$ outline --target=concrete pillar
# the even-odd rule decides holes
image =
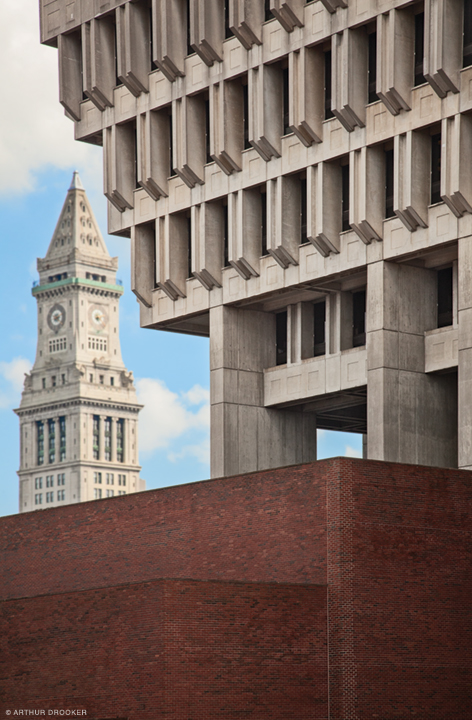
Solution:
[[[275,342],[275,314],[269,313],[219,306],[210,310],[211,435],[211,476],[218,477],[316,460],[316,423],[314,415],[290,409],[266,409],[263,405],[263,369],[274,366],[276,361]]]
[[[472,237],[460,239],[458,245],[459,250],[458,271],[458,403],[458,420],[459,434],[458,443],[459,451],[458,468],[472,470]]]
[[[371,459],[457,468],[457,391],[455,374],[437,375],[424,373],[424,332],[436,327],[436,272],[427,269],[380,261],[368,266],[367,301],[367,344],[368,382],[367,415],[368,420],[367,457]]]

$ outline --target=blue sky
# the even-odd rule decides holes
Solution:
[[[36,257],[44,257],[74,171],[78,170],[111,255],[119,257],[119,277],[124,280],[125,293],[120,303],[120,332],[124,362],[133,372],[141,399],[147,401],[140,425],[140,459],[148,489],[209,478],[208,340],[139,328],[137,301],[130,290],[129,240],[106,235],[106,201],[102,193],[102,149],[73,141],[73,123],[65,118],[58,101],[57,80],[57,50],[39,46],[38,0],[3,0],[0,6],[0,67],[9,67],[2,81],[2,105],[0,109],[0,242],[2,262],[0,266],[0,297],[2,312],[0,316],[0,515],[16,513],[18,509],[18,419],[11,410],[19,404],[23,379],[34,359],[36,343],[36,303],[31,294],[32,281],[37,279]],[[318,440],[319,458],[345,454],[360,456],[361,436],[321,431]]]

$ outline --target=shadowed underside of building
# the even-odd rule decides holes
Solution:
[[[5,577],[2,589],[2,716],[7,709],[81,709],[97,720],[113,718],[190,720],[283,719],[331,720],[417,718],[432,720],[466,720],[472,703],[470,672],[472,666],[470,512],[472,490],[468,472],[340,458],[4,518],[0,521]]]

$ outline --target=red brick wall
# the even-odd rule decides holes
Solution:
[[[343,458],[290,468],[160,490],[138,495],[1,519],[0,532],[4,534],[5,562],[9,574],[4,585],[7,598],[80,590],[165,578],[292,584],[301,595],[306,587],[327,583],[328,599],[329,688],[331,720],[399,720],[470,720],[472,707],[471,538],[472,473]],[[198,674],[193,666],[186,676],[175,654],[176,663],[169,677],[191,688]],[[205,642],[205,620],[194,603],[195,630]],[[209,703],[208,720],[227,717]],[[178,703],[188,703],[186,691],[179,686]],[[273,702],[261,690],[256,705]],[[202,691],[201,709],[212,693]],[[285,627],[289,614],[280,614],[279,623]],[[210,652],[208,662],[211,667],[219,665]],[[109,634],[109,642],[114,648],[117,641]],[[183,623],[184,635],[192,629]],[[228,699],[228,713],[235,709]],[[189,713],[181,720],[195,720]],[[169,616],[175,611],[170,603]]]
[[[0,716],[5,718],[5,709],[58,709],[85,708],[88,718],[128,717],[134,720],[238,720],[242,717],[252,720],[292,720],[296,718],[323,720],[327,719],[327,690],[326,587],[163,580],[120,587],[7,601],[4,606],[11,633],[0,640],[1,656],[10,669],[10,681],[4,685]]]
[[[311,465],[167,488],[139,494],[32,512],[0,519],[0,544],[5,575],[0,597],[17,597],[151,580],[162,577],[203,579],[324,584],[326,580],[326,543],[325,472],[331,468],[328,462],[315,469]]]

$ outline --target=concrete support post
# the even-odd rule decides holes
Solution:
[[[457,425],[456,378],[454,373],[443,375],[427,375],[424,371],[424,332],[436,326],[436,274],[431,270],[381,261],[368,266],[367,301],[367,347],[368,381],[367,415],[368,429],[367,452],[369,459],[437,466],[457,467]]]
[[[458,272],[458,315],[459,321],[458,326],[459,330],[458,355],[458,422],[459,432],[458,445],[459,451],[458,468],[472,470],[472,236],[460,240],[458,245],[459,249]]]
[[[316,422],[315,415],[287,409],[271,410],[264,408],[263,385],[263,369],[275,365],[275,314],[218,306],[210,310],[211,429],[211,476],[217,477],[312,461],[316,459]]]

